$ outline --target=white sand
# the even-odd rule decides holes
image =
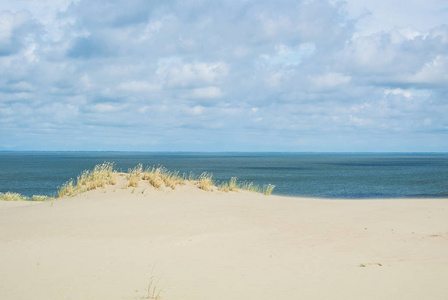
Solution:
[[[263,195],[247,192],[205,192],[189,184],[173,191],[169,189],[157,190],[144,186],[123,190],[118,184],[103,190],[96,190],[74,197],[38,204],[22,203],[18,205],[0,202],[0,300],[125,299],[144,299],[148,297],[147,286],[152,277],[157,289],[163,289],[160,299],[204,300],[211,299],[423,299],[448,299],[448,199],[432,200],[330,200],[291,198]]]

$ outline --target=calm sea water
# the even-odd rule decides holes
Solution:
[[[141,162],[145,166],[162,165],[172,171],[178,171],[188,173],[193,172],[198,175],[205,171],[213,173],[213,178],[218,181],[227,181],[232,177],[237,177],[239,181],[245,181],[260,185],[271,183],[276,186],[274,193],[280,195],[337,198],[371,198],[422,197],[431,198],[448,197],[448,154],[338,154],[300,153],[296,154],[272,153],[139,153],[117,152],[0,152],[0,192],[12,191],[29,196],[36,195],[55,195],[58,187],[71,178],[76,178],[81,172],[105,161],[114,162],[118,170],[125,171]]]

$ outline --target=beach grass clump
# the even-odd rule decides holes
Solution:
[[[213,175],[212,174],[207,172],[203,172],[199,177],[198,180],[198,184],[199,188],[206,191],[210,191],[213,190],[214,185],[213,178],[212,180]]]
[[[29,201],[47,201],[54,200],[54,197],[51,197],[43,195],[33,195],[30,199],[29,197]]]
[[[180,176],[178,171],[170,172],[165,167],[161,166],[155,167],[150,168],[152,169],[148,168],[143,172],[142,180],[148,180],[151,185],[156,188],[160,188],[164,185],[171,188],[171,189],[175,189],[177,185],[185,184],[185,180],[183,176]]]
[[[137,187],[138,185],[138,181],[141,179],[143,170],[142,164],[138,164],[137,166],[131,169],[128,169],[127,179],[129,183],[128,184],[129,187]]]
[[[218,186],[218,190],[225,192],[236,191],[237,191],[240,189],[238,184],[237,181],[237,177],[232,177],[228,183],[227,182],[223,182],[219,185]]]
[[[5,201],[26,201],[28,200],[27,197],[18,193],[7,192],[5,193],[0,193],[0,200]]]
[[[238,186],[237,181],[237,177],[232,177],[229,182],[228,187],[229,185],[229,190],[232,191],[237,191],[239,189]]]
[[[240,189],[243,190],[254,192],[261,193],[262,191],[262,190],[258,185],[254,185],[253,182],[245,182],[240,185]]]
[[[232,177],[230,181],[228,183],[226,182],[221,183],[218,187],[218,190],[225,192],[243,190],[260,193],[262,193],[265,195],[271,195],[275,187],[275,185],[269,184],[262,187],[253,184],[253,182],[247,182],[237,183],[237,179],[236,177]]]
[[[77,178],[76,183],[71,179],[65,183],[62,187],[58,189],[58,197],[72,196],[101,187],[103,188],[107,185],[115,185],[116,183],[115,176],[116,172],[114,169],[114,164],[109,162],[105,162],[102,164],[96,165],[93,170],[86,170],[81,173]]]
[[[143,174],[143,180],[148,180],[149,182],[149,184],[158,189],[162,187],[163,183],[163,181],[161,177],[161,167],[152,167],[152,169],[147,168]]]
[[[263,188],[263,194],[267,195],[271,195],[275,187],[275,185],[269,184],[267,186],[266,184]]]
[[[65,183],[64,183],[62,187],[58,189],[58,197],[60,198],[66,196],[74,196],[75,194],[75,190],[74,181],[75,180],[71,179],[70,180]],[[78,188],[79,190],[79,187]]]
[[[218,190],[223,192],[227,192],[226,193],[230,191],[229,183],[225,182],[222,182],[222,183],[218,185]]]
[[[18,193],[14,193],[10,192],[2,193],[0,191],[0,200],[3,201],[46,201],[53,200],[54,198],[46,196],[40,195],[34,195],[31,197],[25,196]]]
[[[104,164],[96,165],[93,170],[85,170],[77,177],[77,181],[76,185],[75,190],[81,192],[93,190],[100,187],[104,188],[107,184],[112,185],[116,184],[115,176],[113,176],[114,170],[114,164],[107,162],[102,163]]]
[[[163,181],[166,186],[171,188],[174,190],[177,185],[180,185],[185,184],[185,181],[183,177],[179,175],[179,173],[178,171],[170,172],[168,170],[164,169],[164,172],[161,173]]]

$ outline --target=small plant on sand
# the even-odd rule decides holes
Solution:
[[[242,190],[245,190],[258,193],[262,193],[265,195],[271,195],[275,187],[276,186],[271,184],[265,185],[261,188],[260,186],[252,184],[254,183],[252,182],[245,182],[239,185],[238,184],[238,188]]]
[[[263,191],[264,194],[267,195],[271,195],[273,190],[274,190],[275,186],[276,185],[269,184],[266,186],[264,186]]]
[[[237,178],[233,176],[229,182],[230,183],[225,182],[221,183],[218,187],[218,190],[225,192],[233,191],[237,191],[240,189],[237,183]]]
[[[210,191],[213,189],[214,185],[213,178],[212,180],[213,175],[211,173],[203,172],[199,177],[198,179],[199,183],[199,188],[206,191]]]
[[[254,182],[243,182],[240,186],[239,188],[243,190],[251,191],[255,192],[259,192],[259,190],[258,186],[254,186],[253,183]]]
[[[218,190],[223,192],[227,192],[226,193],[230,191],[230,188],[228,183],[226,182],[224,182],[219,185],[218,186]]]
[[[237,181],[237,177],[232,177],[229,183],[229,190],[232,191],[237,191],[239,189],[238,186]]]
[[[154,273],[154,266],[151,271],[151,273],[148,285],[147,292],[147,299],[159,300],[157,299],[159,299],[162,292],[163,292],[159,285],[160,277],[157,281],[155,278]]]
[[[237,179],[236,177],[232,177],[230,181],[228,183],[226,182],[221,183],[218,187],[218,190],[225,192],[233,191],[244,190],[260,193],[262,193],[266,195],[271,195],[273,190],[275,186],[271,184],[265,185],[261,188],[257,185],[255,185],[251,182],[243,182],[239,184],[237,183]]]

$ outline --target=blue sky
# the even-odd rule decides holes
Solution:
[[[294,0],[160,1],[138,0],[40,0],[0,0],[0,150],[233,151],[448,151],[448,8],[447,0]]]

